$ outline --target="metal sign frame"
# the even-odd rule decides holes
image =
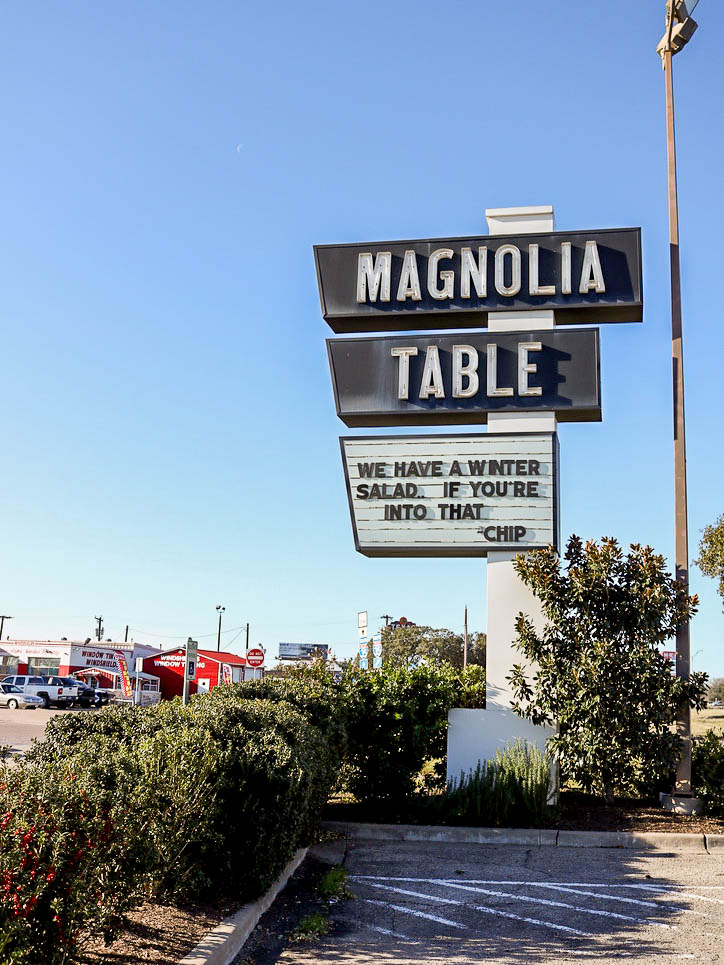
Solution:
[[[456,328],[478,328],[487,324],[488,312],[554,310],[557,324],[569,324],[641,322],[643,317],[643,278],[640,227],[620,228],[374,242],[313,246],[323,316],[335,333],[402,331]],[[358,301],[359,257],[369,255],[374,261],[380,253],[389,258],[389,272],[384,273],[390,293],[377,292],[373,301],[367,285],[365,301]],[[487,282],[484,294],[478,295],[476,286],[468,283],[465,298],[462,291],[463,253],[469,251],[482,267],[483,248]],[[580,292],[589,243],[595,243],[605,286]],[[413,297],[397,298],[408,252],[414,253],[420,289]],[[453,278],[452,298],[431,293],[428,262],[433,259],[434,276],[440,281],[443,271]],[[515,261],[518,289],[512,281],[510,258],[500,271],[503,292],[509,288],[513,295],[501,294],[496,283],[496,253],[501,249]]]
[[[432,435],[403,434],[385,435],[345,436],[339,438],[350,515],[356,552],[372,558],[479,558],[487,556],[488,552],[524,552],[549,545],[545,543],[527,545],[496,543],[487,547],[481,544],[463,545],[440,545],[433,548],[420,547],[412,544],[398,544],[393,547],[378,549],[363,548],[360,541],[354,509],[353,497],[345,450],[345,442],[404,440],[422,441],[429,438],[433,440],[481,438],[487,441],[514,438],[529,439],[533,436],[551,437],[552,443],[553,470],[551,483],[552,487],[552,529],[554,538],[553,545],[556,551],[560,551],[560,519],[559,496],[560,458],[559,442],[557,432],[531,432],[508,433],[436,433]]]
[[[527,330],[508,332],[456,332],[437,335],[370,336],[327,339],[327,350],[337,416],[350,428],[424,425],[451,425],[486,424],[489,412],[525,412],[554,411],[559,422],[602,421],[599,329],[586,328],[561,330]],[[495,344],[495,376],[497,385],[521,388],[519,383],[520,346],[540,343],[540,350],[531,350],[526,359],[536,371],[526,376],[530,386],[543,389],[540,395],[487,395],[488,344]],[[453,397],[453,352],[462,345],[478,350],[478,370],[479,388],[473,397]],[[431,393],[428,398],[420,399],[417,389],[426,365],[428,346],[434,353],[447,392],[441,400]],[[399,371],[404,363],[407,373],[408,400],[399,400]],[[391,354],[404,348],[414,348],[417,354],[402,361]]]

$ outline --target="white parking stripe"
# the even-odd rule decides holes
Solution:
[[[502,911],[497,908],[491,908],[486,905],[466,905],[464,901],[457,901],[453,898],[444,898],[439,895],[429,895],[419,891],[409,891],[405,888],[394,888],[390,885],[381,885],[370,882],[372,888],[383,888],[387,891],[393,891],[401,895],[409,895],[414,898],[424,898],[430,901],[435,901],[447,905],[459,905],[465,908],[472,908],[476,911],[483,911],[491,915],[497,915],[502,918],[511,918],[515,921],[527,921],[534,925],[542,925],[547,928],[553,928],[557,931],[569,932],[573,935],[584,935],[591,938],[590,932],[585,932],[567,925],[559,925],[551,921],[541,921],[537,918],[528,918],[523,915],[516,915],[508,911]],[[440,882],[433,880],[431,884],[440,884]]]
[[[595,937],[592,933],[588,933],[570,926],[566,926],[525,916],[520,916],[513,913],[491,908],[487,906],[473,905],[468,907],[470,907],[477,911],[488,913],[499,917],[503,917],[544,927],[555,930],[586,937]]]
[[[709,896],[699,895],[694,893],[681,891],[676,891],[676,897],[692,899],[724,905],[724,900],[723,900]],[[655,891],[658,889],[652,886],[636,885],[635,887],[641,890]]]
[[[621,902],[649,907],[659,910],[676,911],[695,915],[701,917],[707,917],[703,912],[696,912],[682,907],[658,902],[628,898],[623,896],[601,893],[558,885],[539,882],[534,887],[554,890],[574,894],[598,898],[600,900]]]
[[[526,895],[521,895],[495,890],[463,885],[457,883],[447,882],[443,879],[438,879],[436,883],[443,886],[456,888],[467,891],[486,894],[490,896],[516,899],[523,903],[533,903],[572,910],[581,913],[633,922],[637,924],[646,924],[669,929],[676,929],[676,926],[644,919],[636,918],[632,916],[574,905],[568,903],[533,897]],[[376,887],[390,887],[378,885]]]
[[[385,935],[402,939],[408,941],[417,941],[417,940],[396,931],[362,921],[345,917],[341,917],[336,919],[337,920],[365,930],[371,930]]]
[[[401,933],[378,926],[361,923],[366,930],[371,930],[384,935],[411,941],[412,939]]]
[[[585,937],[595,937],[591,934],[575,928],[515,914],[486,906],[472,905],[467,905],[463,902],[432,895],[396,888],[386,885],[370,882],[371,886],[392,891],[398,893],[443,903],[456,905],[510,919],[529,923]],[[389,907],[398,907],[391,904]],[[371,899],[362,899],[367,901]],[[386,904],[381,902],[377,904]]]
[[[527,882],[506,880],[464,879],[467,884],[503,884],[543,888],[598,898],[602,900],[615,901],[689,914],[701,917],[707,917],[705,913],[699,912],[679,906],[603,893],[579,890],[566,884],[549,882]],[[459,879],[444,879],[359,875],[351,875],[350,878],[373,880],[416,882],[429,884],[442,883],[453,885],[459,883]],[[628,887],[646,889],[660,894],[659,886],[629,885],[590,884],[582,887],[617,888]],[[675,892],[682,897],[691,897],[719,903],[719,899],[712,899],[708,897]],[[661,885],[670,893],[675,891],[679,886]],[[693,886],[698,887],[724,888],[724,886]]]
[[[377,883],[370,882],[370,886],[375,888],[382,889],[409,896],[423,898],[435,902],[459,906],[464,904],[457,900],[434,895],[427,894]],[[437,884],[436,880],[430,883]]]
[[[408,914],[450,926],[466,930],[468,926],[440,917],[428,914],[403,906],[377,900],[364,898],[363,901],[379,906],[393,909]]]
[[[652,885],[647,885],[635,883],[624,883],[551,881],[546,884],[570,887],[603,888],[635,888],[656,891],[660,889],[675,891],[683,887],[711,890],[724,890],[724,885],[674,885],[663,883]],[[355,879],[365,879],[385,881],[424,882],[429,883],[440,880],[451,881],[459,879],[448,878],[444,879],[433,878],[369,875],[357,875],[349,875]],[[534,880],[522,880],[466,879],[461,879],[470,884],[513,885],[527,886],[541,884],[542,882]]]

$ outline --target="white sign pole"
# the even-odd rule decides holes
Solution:
[[[512,692],[507,679],[514,663],[525,663],[520,653],[512,647],[515,636],[515,619],[520,611],[529,614],[537,628],[543,625],[543,617],[539,602],[519,578],[514,569],[515,552],[491,551],[487,557],[487,654],[486,711],[452,710],[449,723],[447,777],[459,780],[460,773],[474,770],[479,760],[489,760],[508,743],[520,738],[544,748],[547,737],[553,733],[551,728],[538,727],[519,717],[512,710]],[[548,232],[554,230],[553,206],[487,209],[486,215],[490,235],[529,232]],[[517,412],[513,413],[488,413],[488,432],[555,432],[558,426],[555,412]],[[488,332],[550,330],[556,326],[552,309],[513,312],[489,312]]]
[[[184,666],[183,697],[183,703],[185,707],[189,702],[189,682],[196,679],[198,648],[198,642],[188,637],[186,648]]]
[[[140,674],[143,669],[143,658],[139,656],[135,658],[135,663],[134,665],[136,681],[135,696],[135,703],[140,706],[141,700],[141,681]]]

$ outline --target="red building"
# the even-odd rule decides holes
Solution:
[[[122,690],[119,656],[124,658],[133,689],[141,703],[153,703],[159,699],[158,680],[146,674],[135,675],[135,663],[137,658],[145,658],[160,651],[155,648],[132,641],[116,642],[80,641],[4,640],[0,644],[0,678],[12,674],[26,674],[42,676],[62,676],[77,675],[95,686],[112,691],[116,699],[130,699]]]
[[[263,674],[262,670],[247,667],[246,657],[221,651],[198,650],[197,679],[190,682],[189,689],[190,695],[207,692],[214,687],[224,683],[239,682],[250,679],[260,679]],[[167,699],[182,695],[185,660],[185,647],[181,647],[151,655],[144,660],[144,671],[159,678],[162,698]]]

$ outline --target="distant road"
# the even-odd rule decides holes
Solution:
[[[40,708],[32,710],[19,709],[13,710],[2,707],[0,711],[0,744],[11,746],[14,751],[24,752],[30,749],[33,738],[43,739],[45,728],[49,719],[57,714],[80,713],[90,712],[80,709],[48,709]]]

